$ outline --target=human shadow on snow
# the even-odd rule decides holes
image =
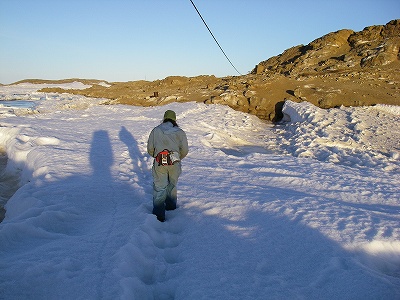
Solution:
[[[114,162],[113,152],[111,146],[110,139],[107,131],[104,130],[94,131],[90,152],[90,163],[93,171],[92,175],[93,179],[100,179],[105,182],[112,182],[110,169]]]
[[[146,197],[143,201],[150,200],[151,202],[152,186],[151,170],[148,169],[147,162],[144,156],[148,153],[143,154],[136,140],[133,135],[129,132],[125,126],[122,126],[119,133],[119,137],[121,141],[125,144],[128,150],[131,163],[133,168],[133,172],[137,176],[136,180],[138,184],[144,189]]]
[[[182,206],[167,215],[167,223],[158,223],[152,215],[141,213],[138,209],[144,202],[140,193],[131,185],[114,178],[112,168],[115,161],[113,148],[107,130],[93,131],[89,159],[93,174],[71,176],[59,181],[42,181],[40,188],[34,183],[28,183],[19,190],[16,200],[29,198],[35,207],[29,211],[30,217],[5,220],[5,225],[17,238],[11,241],[3,235],[0,224],[0,251],[5,254],[18,251],[8,264],[6,256],[2,264],[2,277],[8,280],[0,279],[0,290],[7,299],[28,297],[38,299],[111,299],[121,294],[120,278],[114,274],[119,262],[118,253],[132,238],[132,234],[143,234],[137,238],[146,240],[142,243],[146,248],[131,253],[139,257],[126,261],[124,268],[138,268],[135,262],[143,260],[142,252],[151,254],[166,279],[163,283],[154,282],[154,287],[142,282],[145,289],[154,291],[147,296],[155,298],[162,297],[163,288],[176,299],[204,298],[213,299],[331,299],[394,299],[400,296],[399,283],[361,263],[353,254],[323,235],[318,229],[304,225],[301,220],[288,218],[283,211],[272,212],[262,208],[256,200],[263,195],[272,199],[287,199],[291,197],[312,198],[312,194],[286,189],[278,189],[272,186],[258,187],[254,194],[247,196],[237,191],[225,196],[232,200],[232,204],[223,215],[211,198],[213,193],[223,193],[222,187],[204,188],[202,180],[197,187],[188,186],[184,181],[185,171],[177,191],[194,190],[199,195],[194,199],[177,199]],[[118,136],[127,146],[134,168],[139,168],[143,177],[138,179],[140,184],[152,183],[146,179],[145,159],[139,156],[140,150],[136,141],[126,128],[122,127]],[[239,217],[235,216],[235,202],[254,198],[256,202]],[[142,231],[133,229],[147,226],[151,236],[145,239]],[[171,263],[163,262],[163,254]],[[176,243],[169,247],[172,238]],[[205,190],[209,193],[202,195],[201,190]]]
[[[134,228],[140,226],[147,214],[140,214],[140,208],[143,203],[143,195],[132,185],[115,177],[114,168],[116,151],[107,130],[98,130],[93,132],[88,158],[91,168],[91,174],[85,174],[77,168],[77,175],[65,177],[61,180],[37,178],[21,187],[11,199],[10,214],[0,225],[0,252],[6,254],[0,267],[2,275],[0,279],[0,294],[8,299],[95,299],[111,299],[120,293],[119,278],[114,274],[120,249],[127,243]],[[133,137],[128,141],[135,146]]]
[[[140,155],[141,151],[140,150],[137,142],[131,133],[127,130],[125,126],[122,126],[119,133],[119,137],[122,142],[124,142],[128,149],[130,158],[131,158],[134,168],[141,171],[141,173],[145,172],[146,171],[142,168],[145,166],[145,162],[142,155]]]

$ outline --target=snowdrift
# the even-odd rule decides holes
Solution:
[[[307,102],[297,103],[290,101],[286,101],[283,110],[284,117],[282,122],[289,122],[280,133],[282,134],[281,144],[287,152],[298,157],[309,157],[327,162],[340,163],[345,165],[371,168],[378,167],[388,171],[398,171],[400,155],[400,132],[397,125],[400,121],[400,111],[398,106],[380,105],[369,107],[348,108],[344,107],[325,110],[319,108]]]
[[[146,108],[118,105],[99,105],[103,101],[79,96],[36,93],[38,87],[0,86],[0,99],[12,99],[12,94],[26,93],[26,99],[35,101],[35,109],[0,108],[0,147],[6,151],[9,159],[5,173],[20,175],[22,185],[6,205],[7,213],[0,225],[0,298],[10,299],[313,299],[400,299],[400,222],[399,120],[398,107],[384,106],[322,110],[308,103],[285,102],[284,113],[291,119],[281,124],[273,125],[223,106],[188,103]],[[159,223],[152,214],[152,160],[146,153],[147,138],[152,128],[158,124],[166,109],[176,110],[179,125],[187,132],[191,152],[183,162],[183,172],[178,187],[178,209],[167,213],[165,223]]]

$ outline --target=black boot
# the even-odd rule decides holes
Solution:
[[[157,216],[157,220],[161,222],[165,222],[165,217],[163,217]]]

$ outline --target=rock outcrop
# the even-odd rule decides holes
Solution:
[[[399,58],[400,36],[400,20],[394,20],[384,25],[370,26],[359,32],[345,29],[330,33],[313,41],[307,45],[299,45],[291,48],[278,55],[259,63],[248,75],[219,78],[212,76],[183,77],[173,76],[151,82],[147,81],[120,82],[104,84],[93,81],[92,87],[84,90],[67,91],[71,93],[82,94],[87,96],[109,98],[111,103],[118,103],[147,106],[190,101],[228,105],[234,109],[250,113],[267,120],[279,120],[280,110],[285,100],[300,101],[308,101],[322,108],[328,108],[342,105],[349,106],[372,105],[378,103],[400,105],[400,62]],[[66,92],[53,89],[43,89],[48,92]]]
[[[320,75],[327,72],[338,72],[349,71],[360,68],[385,66],[399,60],[400,32],[400,20],[394,20],[383,26],[374,26],[366,27],[362,32],[356,32],[345,29],[330,33],[313,41],[306,46],[300,45],[287,50],[280,55],[271,58],[265,61],[261,62],[253,69],[252,74],[279,74],[296,76],[301,75]]]

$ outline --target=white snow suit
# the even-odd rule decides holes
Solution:
[[[177,196],[177,186],[178,178],[181,173],[181,165],[180,161],[176,162],[172,165],[159,165],[159,163],[154,160],[152,171],[153,179],[153,212],[161,222],[165,220],[165,210],[172,210],[176,208]],[[154,158],[165,149],[178,153],[181,160],[188,154],[188,144],[186,135],[184,131],[170,122],[169,121],[161,124],[154,128],[150,134],[148,141],[147,148],[148,153]]]

